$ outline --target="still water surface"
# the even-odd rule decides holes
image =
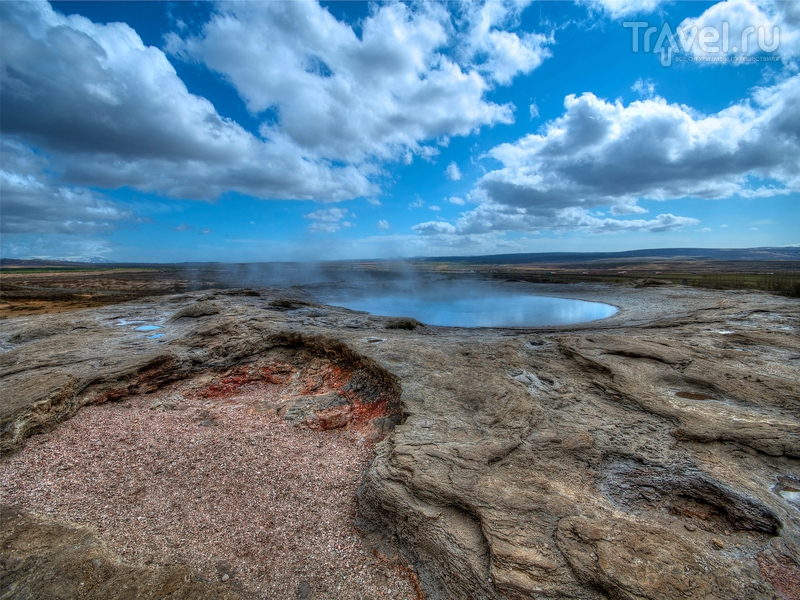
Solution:
[[[434,294],[426,294],[423,290],[410,293],[393,291],[380,293],[349,299],[329,302],[334,305],[382,316],[412,317],[428,325],[467,327],[535,327],[553,325],[566,325],[606,318],[618,312],[616,307],[602,303],[543,296],[520,294],[470,294],[469,289],[439,290]]]

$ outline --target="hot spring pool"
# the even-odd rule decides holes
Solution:
[[[344,300],[340,299],[327,303],[380,316],[412,317],[425,324],[432,325],[462,327],[535,327],[553,325],[566,325],[602,319],[617,313],[617,307],[602,303],[535,295],[506,293],[496,294],[471,294],[467,289],[437,290],[435,294],[418,291],[413,293],[393,291],[366,295]]]

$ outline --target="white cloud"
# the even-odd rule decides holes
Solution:
[[[344,218],[349,212],[345,209],[337,207],[331,207],[333,208],[320,209],[308,214],[304,215],[304,218],[326,222],[337,222]]]
[[[766,51],[773,51],[785,60],[789,61],[800,56],[800,3],[790,1],[770,0],[727,0],[713,5],[698,17],[685,19],[677,29],[683,30],[678,36],[677,45],[697,57],[730,56],[750,56]],[[706,39],[702,34],[703,28],[709,28]],[[719,40],[714,40],[716,31]],[[741,64],[734,60],[731,64]]]
[[[531,120],[536,119],[539,117],[539,109],[536,103],[531,103],[529,107],[530,117]]]
[[[607,205],[614,217],[648,212],[637,204],[638,199],[665,200],[689,197],[719,199],[737,195],[768,196],[800,190],[800,76],[796,75],[772,87],[756,89],[751,99],[711,115],[702,115],[682,105],[670,104],[658,97],[629,104],[605,101],[589,93],[566,98],[564,115],[546,124],[540,132],[492,149],[487,155],[501,162],[503,167],[486,173],[469,196],[480,203],[477,208],[461,215],[453,224],[421,223],[413,229],[423,235],[473,235],[493,232],[578,229],[597,233],[635,230],[656,232],[667,231],[699,223],[695,218],[664,213],[652,219],[600,218],[590,212]],[[758,185],[763,181],[776,181],[777,185]]]
[[[647,14],[653,12],[663,4],[666,0],[578,0],[578,3],[586,5],[591,10],[598,10],[606,13],[610,16],[615,19],[641,14]]]
[[[451,197],[447,200],[451,203],[455,205],[464,206],[465,202],[462,198],[456,197]]]
[[[204,64],[232,84],[261,125],[257,136],[219,114],[209,100],[190,93],[161,49],[145,45],[137,33],[125,23],[96,23],[78,15],[65,16],[45,2],[1,3],[0,67],[2,74],[0,125],[5,140],[44,160],[38,175],[16,170],[3,152],[3,231],[108,232],[135,216],[120,204],[100,196],[90,188],[131,188],[185,199],[214,199],[231,190],[261,198],[337,201],[361,197],[379,206],[377,179],[384,175],[381,160],[434,159],[454,135],[469,135],[488,125],[513,123],[515,106],[488,101],[487,94],[521,74],[531,73],[549,54],[552,35],[522,31],[519,19],[527,0],[456,5],[434,3],[374,5],[356,27],[338,20],[316,2],[221,3],[194,36],[187,26],[168,36],[166,48],[174,57]],[[39,186],[39,216],[13,200],[29,181]],[[348,220],[311,218],[313,231],[332,230],[353,225]]]
[[[649,78],[645,79],[639,78],[631,88],[634,91],[642,98],[649,99],[655,97],[655,82]]]
[[[648,210],[638,205],[633,204],[631,205],[615,205],[611,207],[611,213],[614,215],[643,214],[648,213]]]
[[[756,198],[771,197],[779,195],[786,195],[790,194],[795,190],[785,187],[778,188],[774,186],[762,186],[757,188],[745,189],[738,191],[737,195],[744,198]]]
[[[453,181],[457,181],[461,179],[462,175],[457,164],[455,162],[451,162],[448,166],[445,172],[447,177]]]
[[[390,228],[390,226],[387,220],[382,219],[377,222],[376,227],[380,230],[386,230]]]
[[[179,197],[213,198],[230,189],[259,197],[340,200],[374,193],[377,189],[368,181],[369,170],[352,166],[339,167],[308,153],[286,135],[273,135],[267,141],[256,138],[233,121],[220,117],[209,100],[190,94],[161,50],[145,46],[134,30],[124,23],[97,24],[77,15],[66,17],[44,3],[4,3],[0,3],[3,33],[0,60],[3,76],[1,121],[3,134],[46,151],[54,169],[68,181],[81,185],[113,188],[126,185]]]
[[[207,235],[213,233],[213,230],[209,228],[203,228],[199,231],[200,235]]]
[[[489,201],[483,203],[473,210],[463,214],[454,224],[440,221],[421,223],[411,228],[422,235],[485,235],[510,231],[529,232],[545,229],[558,231],[583,230],[593,233],[610,233],[628,231],[638,231],[661,232],[674,230],[689,225],[696,225],[699,221],[693,218],[676,216],[668,213],[658,215],[654,220],[634,219],[627,220],[595,217],[585,210],[575,207],[564,208],[548,216],[531,214],[523,209],[506,206]]]
[[[457,230],[455,226],[449,223],[442,221],[433,221],[429,222],[421,223],[412,227],[412,230],[414,230],[424,234],[432,234],[430,233],[439,234],[443,233],[446,234],[454,234]]]
[[[349,227],[353,225],[350,222],[342,220],[348,215],[348,210],[338,207],[330,207],[332,208],[320,209],[312,212],[303,216],[303,218],[312,220],[313,222],[307,229],[311,232],[323,232],[330,233],[338,231],[343,227]]]
[[[425,203],[424,202],[421,198],[417,197],[413,202],[408,205],[409,209],[412,209],[419,208],[423,207]]]
[[[437,212],[441,210],[442,209],[438,206],[436,205],[432,205],[428,208],[431,210]]]
[[[501,84],[508,84],[516,75],[529,73],[540,65],[551,54],[547,46],[553,42],[553,37],[538,33],[524,32],[520,34],[508,30],[519,22],[520,14],[532,2],[529,0],[491,0],[484,2],[462,4],[463,18],[467,24],[467,38],[463,52],[471,63],[491,80]]]
[[[360,34],[315,2],[252,2],[220,4],[199,35],[181,38],[171,33],[167,47],[176,57],[201,62],[230,81],[254,115],[275,110],[279,120],[265,120],[260,132],[269,139],[288,139],[316,157],[358,163],[374,158],[409,161],[412,154],[429,159],[439,151],[427,142],[470,133],[483,126],[514,121],[511,104],[497,105],[484,99],[493,82],[508,83],[515,73],[533,70],[546,55],[539,37],[505,37],[491,27],[498,21],[490,16],[488,29],[473,23],[473,13],[496,12],[495,2],[469,8],[466,23],[452,21],[445,5],[435,3],[375,5],[360,23]],[[486,60],[477,64],[475,57],[482,51]]]
[[[710,228],[706,227],[699,230],[702,232],[710,232],[713,230]]]
[[[774,86],[757,90],[752,99],[708,116],[699,114],[685,106],[667,103],[662,97],[634,102],[625,107],[620,101],[608,102],[588,93],[578,97],[568,95],[563,116],[546,125],[542,133],[529,135],[512,144],[503,144],[491,150],[488,154],[502,163],[504,168],[487,173],[478,183],[479,192],[498,203],[522,208],[535,215],[549,215],[564,207],[583,207],[612,206],[618,212],[636,205],[637,198],[661,200],[684,197],[723,198],[739,193],[779,194],[785,189],[800,190],[800,133],[797,128],[800,117],[800,75]],[[752,187],[752,179],[776,179],[783,187]]]
[[[90,234],[109,233],[115,230],[125,221],[132,222],[138,220],[131,209],[92,190],[78,186],[59,185],[48,172],[46,160],[23,144],[4,137],[0,143],[0,154],[2,158],[2,169],[0,173],[0,195],[2,202],[0,213],[0,230],[4,235],[57,233],[62,234]]]

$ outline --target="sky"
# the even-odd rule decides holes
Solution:
[[[0,2],[0,254],[5,258],[101,258],[118,262],[301,261],[538,252],[615,251],[669,247],[733,248],[800,244],[800,2],[749,0],[711,2],[647,0],[434,2],[317,2],[294,0],[231,2]]]

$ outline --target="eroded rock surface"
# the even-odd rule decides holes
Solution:
[[[699,291],[673,287],[611,288],[585,286],[548,291],[552,294],[608,301],[622,307],[617,317],[580,326],[522,331],[391,327],[391,321],[262,290],[260,297],[199,293],[44,318],[17,319],[3,323],[2,438],[4,452],[14,452],[31,433],[55,426],[86,403],[111,401],[204,373],[216,373],[217,385],[237,384],[237,378],[285,378],[292,368],[317,373],[320,386],[303,388],[301,377],[291,403],[262,406],[298,426],[327,428],[369,423],[374,436],[387,435],[363,479],[359,495],[359,525],[392,538],[415,569],[429,598],[798,598],[800,543],[800,307],[796,301],[755,293]],[[164,327],[153,339],[120,320],[135,318]]]
[[[30,514],[12,507],[2,506],[0,510],[0,518],[3,524],[2,544],[3,598],[82,598],[96,600],[154,598],[195,598],[199,600],[238,600],[242,597],[227,586],[203,580],[186,565],[167,568],[137,568],[126,565],[102,545],[90,529]]]

